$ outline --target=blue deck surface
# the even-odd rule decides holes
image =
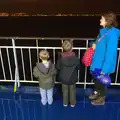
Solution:
[[[91,89],[86,89],[86,91],[83,91],[85,90],[81,88],[77,88],[77,103],[75,107],[73,108],[69,107],[71,106],[65,107],[63,107],[62,101],[62,97],[60,93],[56,88],[54,91],[54,103],[51,105],[49,105],[43,106],[40,101],[40,96],[38,91],[34,89],[32,91],[32,86],[28,91],[24,89],[24,91],[16,93],[14,93],[11,91],[5,90],[1,90],[0,95],[0,120],[120,120],[120,89],[114,89],[112,88],[108,90],[108,96],[107,94],[106,104],[103,106],[94,106],[90,104],[90,100],[88,99],[88,95],[91,91]]]

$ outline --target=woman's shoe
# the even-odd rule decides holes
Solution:
[[[91,101],[91,104],[94,105],[104,105],[105,103],[105,96],[101,97],[99,97],[95,100]]]
[[[94,91],[93,93],[89,95],[89,99],[96,99],[98,97],[99,93]]]

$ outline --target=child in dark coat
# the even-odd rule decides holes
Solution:
[[[72,52],[72,48],[73,46],[71,41],[69,40],[65,40],[62,45],[63,51],[61,54],[61,56],[58,60],[56,67],[58,72],[58,79],[62,84],[63,100],[63,105],[66,107],[68,104],[68,98],[70,98],[70,101],[71,107],[74,107],[76,103],[76,83],[78,80],[78,72],[80,61],[76,56],[74,52]]]

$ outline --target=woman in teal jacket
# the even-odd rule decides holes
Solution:
[[[116,65],[117,53],[118,40],[120,35],[120,30],[116,28],[116,15],[113,13],[107,13],[103,15],[102,16],[100,20],[100,24],[103,28],[101,29],[97,39],[102,38],[97,44],[93,44],[95,51],[90,68],[91,71],[95,71],[95,69],[100,69],[102,74],[110,74],[115,72]],[[95,80],[95,90],[89,97],[90,99],[94,99],[91,103],[94,105],[104,105],[105,103],[105,97],[106,87],[97,80]]]

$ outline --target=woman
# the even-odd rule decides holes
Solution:
[[[104,27],[101,29],[97,39],[95,40],[102,39],[96,44],[94,44],[92,45],[95,50],[94,57],[93,55],[92,63],[90,67],[90,70],[96,72],[95,70],[97,69],[101,70],[101,74],[110,74],[115,72],[116,65],[117,53],[118,40],[120,35],[120,30],[116,28],[115,28],[117,24],[116,19],[116,15],[113,13],[107,13],[103,15],[102,16],[100,20],[100,26]],[[97,80],[95,80],[95,90],[89,97],[90,99],[94,99],[91,102],[91,104],[96,105],[105,105],[106,89],[105,85],[104,85]]]

